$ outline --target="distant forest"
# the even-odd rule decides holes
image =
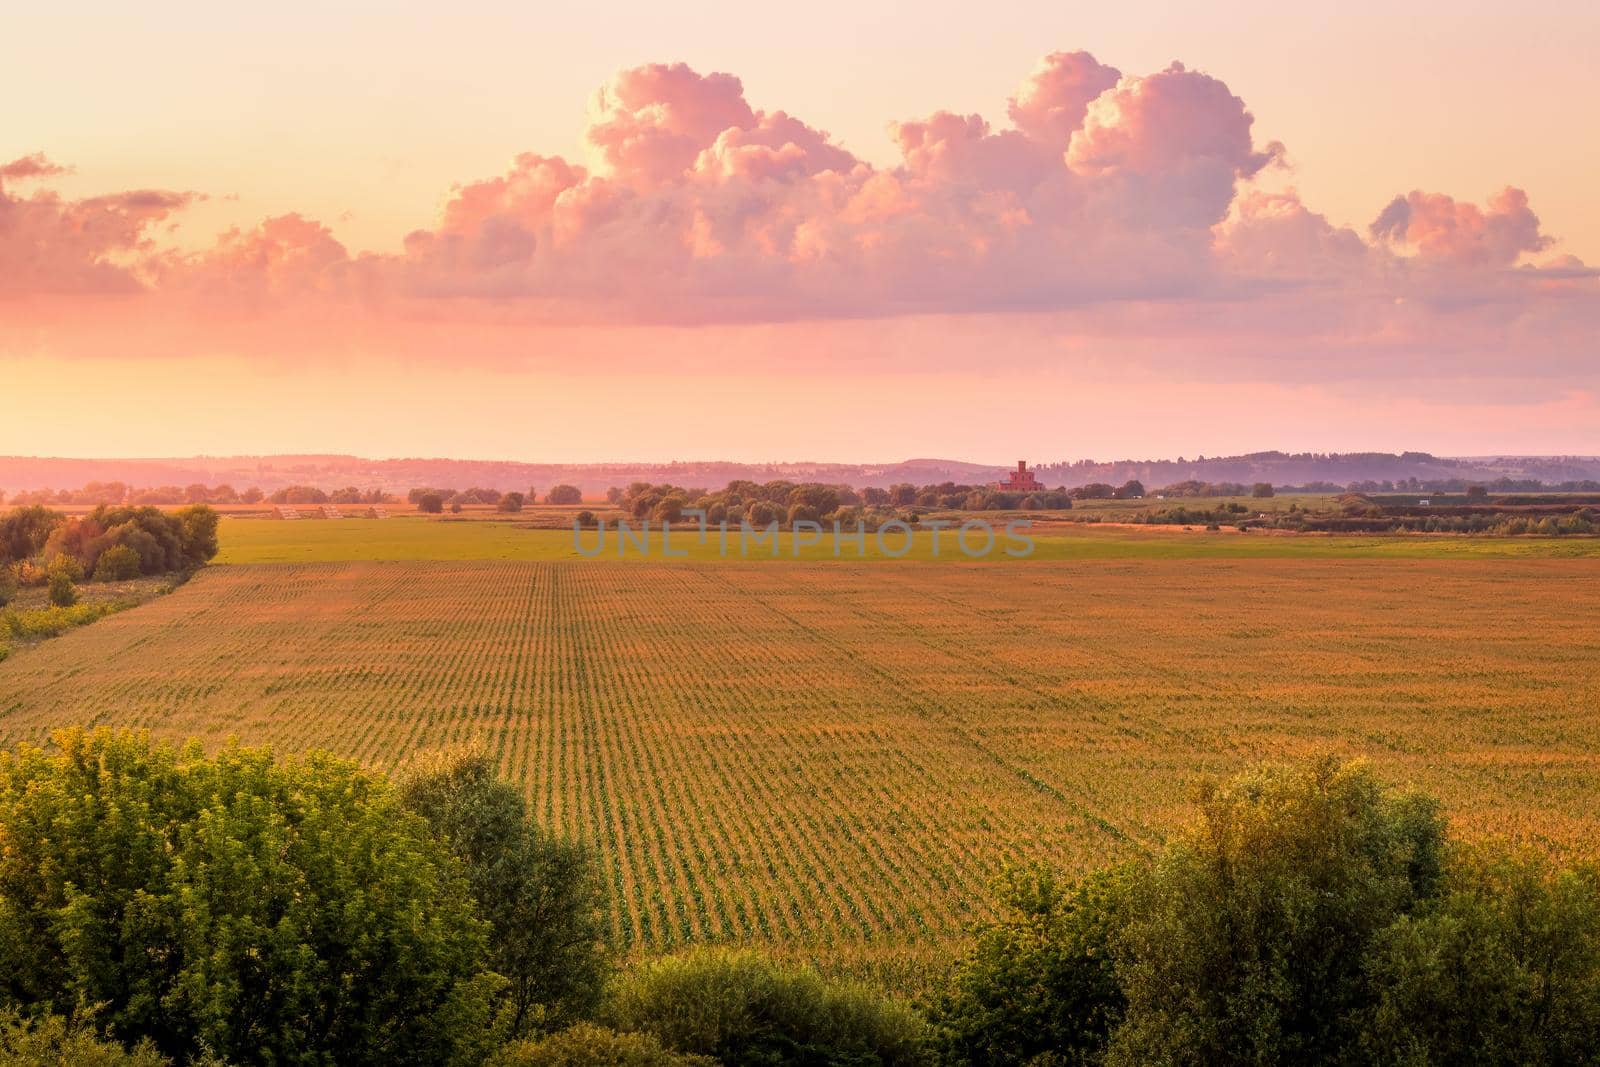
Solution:
[[[671,463],[560,464],[416,458],[376,460],[335,455],[175,458],[171,459],[84,459],[0,457],[0,489],[13,495],[103,483],[182,490],[193,485],[255,487],[267,495],[292,486],[317,486],[329,491],[353,485],[403,496],[416,486],[479,486],[504,492],[536,486],[572,485],[591,498],[636,482],[694,486],[725,485],[735,481],[815,483],[886,489],[894,485],[987,484],[1003,478],[1010,468],[955,460],[919,459],[883,464],[683,462]],[[1600,490],[1600,457],[1441,458],[1427,453],[1289,453],[1270,451],[1238,456],[1106,461],[1030,462],[1039,481],[1050,488],[1137,482],[1154,487],[1187,482],[1250,485],[1260,482],[1324,492],[1460,491],[1476,483],[1502,493],[1564,488],[1583,491]]]

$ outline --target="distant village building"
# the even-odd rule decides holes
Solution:
[[[1043,484],[1039,482],[1033,472],[1027,469],[1025,460],[1019,460],[1015,471],[1010,472],[1006,480],[995,484],[996,489],[1005,492],[1031,492],[1040,491],[1045,488]]]

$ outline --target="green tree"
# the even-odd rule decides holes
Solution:
[[[617,987],[606,1011],[618,1029],[649,1032],[674,1051],[711,1056],[725,1065],[844,1064],[872,1067],[925,1062],[928,1036],[925,1022],[910,1007],[855,984],[827,982],[811,970],[780,966],[752,952],[704,948],[691,953],[648,961],[626,975]]]
[[[1375,1062],[1451,1064],[1575,1064],[1600,1062],[1600,869],[1591,862],[1565,869],[1530,851],[1483,845],[1457,847],[1447,870],[1445,891],[1435,905],[1399,920],[1379,937],[1367,967],[1379,995],[1362,1038],[1363,1052]]]
[[[141,570],[141,558],[134,549],[126,545],[113,545],[100,554],[95,566],[94,579],[101,582],[122,581],[139,577]]]
[[[1125,1003],[1114,966],[1114,940],[1119,932],[1130,869],[1112,867],[1075,884],[1062,884],[1045,868],[1031,867],[1006,871],[997,886],[1001,918],[979,929],[976,942],[944,988],[935,995],[931,1015],[944,1061],[954,1064],[1027,1064],[1047,1055],[1057,1065],[1097,1063],[1111,1031],[1121,1017]]]
[[[582,502],[582,493],[580,489],[571,485],[563,484],[554,486],[547,495],[546,502],[553,505],[574,505]]]
[[[498,511],[505,513],[519,513],[523,508],[526,499],[521,492],[512,491],[503,495],[498,504]]]
[[[1356,1043],[1360,1018],[1376,996],[1365,968],[1369,949],[1380,932],[1438,892],[1444,853],[1443,823],[1433,800],[1416,793],[1386,791],[1366,764],[1324,760],[1308,768],[1264,770],[1202,792],[1201,819],[1144,872],[1130,895],[1130,920],[1118,938],[1119,976],[1129,1005],[1110,1046],[1109,1063],[1336,1062]]]
[[[484,970],[486,927],[476,916],[460,865],[434,841],[423,822],[400,808],[387,784],[351,764],[318,754],[283,763],[264,751],[230,746],[208,759],[195,744],[179,750],[136,733],[102,730],[57,733],[53,753],[29,745],[0,755],[0,944],[7,951],[0,1002],[66,1015],[81,1004],[100,1005],[97,1020],[125,1041],[150,1040],[167,1056],[186,1060],[205,1048],[232,1062],[444,1063],[487,1051],[491,1005],[504,980]]]
[[[437,492],[424,492],[416,498],[415,503],[419,512],[430,514],[441,514],[443,510],[443,498]]]
[[[41,551],[52,531],[64,521],[64,516],[38,505],[17,508],[0,521],[0,562],[17,562],[31,558]]]
[[[794,503],[787,509],[787,524],[792,528],[797,522],[807,522],[816,523],[820,521],[820,515],[812,505],[802,503]]]
[[[402,804],[425,819],[442,843],[463,862],[481,914],[491,925],[491,964],[508,982],[513,1035],[557,1027],[586,1016],[598,1002],[608,969],[602,938],[598,888],[590,855],[583,847],[544,831],[531,821],[522,792],[498,778],[486,756],[471,754],[427,759],[400,784]]]
[[[25,1017],[13,1009],[0,1009],[0,1067],[44,1067],[49,1064],[64,1067],[167,1067],[170,1062],[146,1042],[130,1050],[116,1042],[103,1039],[85,1022],[52,1015],[36,1018]]]
[[[1253,498],[1272,498],[1274,495],[1274,486],[1269,482],[1258,482],[1253,484],[1251,494]]]
[[[181,541],[183,562],[191,567],[203,565],[215,557],[219,549],[218,536],[219,515],[212,507],[202,503],[178,510],[174,515],[181,525]]]

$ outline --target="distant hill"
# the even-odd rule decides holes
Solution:
[[[464,489],[473,486],[509,491],[572,483],[591,496],[634,481],[668,482],[689,487],[718,488],[735,479],[813,481],[862,487],[953,482],[976,485],[1001,479],[1007,468],[956,460],[927,458],[872,464],[781,462],[758,464],[711,460],[662,463],[556,464],[434,458],[370,459],[336,454],[132,459],[88,459],[0,457],[0,490],[78,488],[90,482],[117,481],[139,487],[231,484],[239,491],[254,485],[267,492],[297,483],[329,489],[346,486],[402,492],[418,486]],[[1438,457],[1425,453],[1302,453],[1263,452],[1237,456],[1142,460],[1043,462],[1033,468],[1045,485],[1070,487],[1096,482],[1119,484],[1135,478],[1151,489],[1185,480],[1248,483],[1266,481],[1281,486],[1395,483],[1413,479],[1421,483],[1510,481],[1551,485],[1600,480],[1600,457]]]

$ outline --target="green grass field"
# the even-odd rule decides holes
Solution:
[[[1038,524],[1029,533],[1036,545],[1027,560],[1012,560],[997,516],[995,548],[988,559],[997,562],[1114,559],[1297,558],[1317,559],[1408,558],[1600,558],[1600,539],[1578,538],[1406,536],[1331,536],[1170,528],[1132,528],[1087,524]],[[410,516],[379,520],[360,519],[283,521],[229,518],[222,520],[220,564],[337,562],[507,560],[535,562],[583,559],[570,530],[532,529],[510,521],[430,519]],[[692,528],[674,530],[669,548],[690,560],[773,560],[770,546],[751,544],[749,556],[740,557],[737,531],[730,531],[726,557],[713,530],[703,545]],[[835,559],[831,531],[817,545],[803,545],[796,556],[791,535],[780,533],[777,558],[822,561]],[[620,555],[614,529],[597,558],[664,561],[663,546],[659,532],[651,538],[648,557],[632,544]],[[887,561],[870,533],[865,556],[858,556],[855,543],[846,537],[841,546],[842,561]],[[933,560],[934,534],[918,531],[904,560]],[[958,548],[952,530],[940,534],[940,560],[971,562]],[[596,531],[582,533],[581,544],[590,551],[600,545]],[[890,532],[885,539],[890,552],[899,552],[904,537]],[[984,539],[974,532],[969,543],[977,550]]]

